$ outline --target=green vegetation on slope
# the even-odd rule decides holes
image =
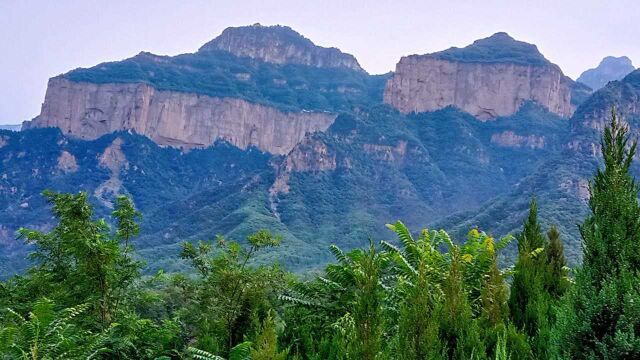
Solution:
[[[545,237],[537,216],[536,201],[531,202],[518,243],[518,259],[514,269],[501,269],[497,261],[514,237],[494,238],[473,228],[462,243],[455,244],[446,232],[424,229],[415,235],[400,221],[386,225],[395,235],[395,241],[369,242],[369,246],[346,252],[334,245],[329,248],[335,259],[321,272],[303,281],[274,264],[260,264],[257,255],[276,251],[284,239],[264,229],[248,235],[242,245],[220,235],[213,241],[186,242],[181,245],[181,256],[191,267],[190,274],[158,272],[154,277],[140,277],[144,264],[135,258],[131,240],[138,235],[140,214],[127,197],[117,196],[113,213],[114,227],[95,217],[86,193],[68,194],[45,192],[45,198],[51,203],[56,224],[48,231],[21,229],[20,234],[32,247],[35,262],[27,273],[0,283],[0,354],[7,359],[103,359],[124,358],[147,359],[460,359],[555,359],[594,358],[627,359],[640,357],[639,301],[640,235],[638,188],[629,171],[636,145],[627,146],[627,131],[614,117],[603,138],[604,169],[598,170],[591,185],[590,213],[580,228],[585,247],[584,266],[576,270],[575,285],[568,278],[558,230],[551,227]]]
[[[463,48],[458,48],[454,47],[433,54],[431,55],[445,60],[467,62],[494,63],[513,63],[523,65],[549,65],[550,63],[538,50],[535,45],[513,39],[506,33],[500,32],[484,39],[477,40],[472,44]]]
[[[105,83],[147,83],[160,90],[195,93],[212,96],[241,98],[256,103],[273,106],[286,111],[312,110],[333,112],[351,110],[352,107],[382,102],[383,89],[388,76],[384,75],[372,76],[362,72],[339,68],[323,68],[292,64],[278,65],[235,56],[225,51],[212,50],[190,54],[185,54],[172,57],[143,53],[122,61],[105,63],[86,69],[81,68],[69,72],[61,76],[76,82]]]

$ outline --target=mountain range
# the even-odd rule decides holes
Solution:
[[[532,196],[538,199],[542,223],[559,225],[571,265],[579,263],[581,250],[576,224],[583,217],[589,195],[587,181],[598,165],[599,134],[614,105],[637,136],[640,123],[640,70],[634,70],[622,78],[619,73],[595,69],[603,86],[594,92],[588,85],[570,79],[534,46],[500,32],[462,48],[400,58],[393,74],[369,75],[353,56],[337,49],[320,47],[288,27],[255,25],[228,29],[194,53],[169,57],[144,52],[128,59],[74,70],[50,79],[40,115],[24,123],[20,132],[0,130],[0,274],[4,276],[24,270],[28,248],[14,234],[20,226],[45,230],[55,223],[41,194],[44,189],[90,193],[98,216],[108,217],[116,194],[129,195],[143,214],[141,235],[135,243],[138,254],[148,262],[151,270],[178,270],[184,265],[178,258],[180,242],[214,238],[217,233],[237,240],[258,229],[267,228],[284,236],[283,246],[263,255],[264,260],[276,259],[294,271],[312,270],[327,261],[329,243],[350,248],[390,236],[383,225],[401,218],[410,228],[443,227],[460,239],[475,226],[498,237],[518,230]]]

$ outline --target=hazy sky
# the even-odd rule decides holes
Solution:
[[[88,67],[100,62],[117,60],[132,56],[143,50],[159,54],[173,55],[193,51],[227,27],[257,23],[288,25],[320,45],[337,47],[356,56],[362,66],[371,73],[382,73],[393,70],[400,57],[408,54],[433,52],[453,46],[463,46],[499,31],[506,31],[517,39],[536,44],[544,55],[574,79],[585,69],[593,67],[606,55],[628,55],[638,67],[640,63],[640,0],[521,0],[499,1],[414,0],[376,1],[325,0],[321,1],[289,0],[278,1],[164,0],[102,1],[40,0],[0,0],[0,123],[18,123],[39,114],[48,78],[78,67]]]

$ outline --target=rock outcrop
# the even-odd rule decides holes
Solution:
[[[286,157],[281,165],[280,165],[276,179],[269,192],[272,196],[281,193],[289,193],[289,187],[288,182],[291,174],[297,172],[319,172],[336,170],[337,164],[335,152],[331,149],[321,140],[310,137],[305,137]]]
[[[516,148],[525,147],[533,149],[541,149],[545,147],[545,136],[527,135],[519,135],[511,131],[503,131],[505,132],[496,133],[492,134],[490,141],[495,144],[501,147],[505,147]]]
[[[383,145],[375,144],[364,144],[363,146],[365,153],[370,154],[374,160],[381,161],[396,164],[400,164],[404,161],[407,150],[407,141],[401,139],[396,146]]]
[[[395,74],[387,83],[384,94],[384,101],[404,113],[432,111],[452,105],[471,114],[481,120],[488,120],[500,116],[513,115],[526,101],[534,101],[552,112],[565,117],[570,117],[575,109],[571,102],[571,80],[563,75],[559,67],[551,63],[540,54],[535,46],[515,40],[505,33],[498,33],[488,38],[478,40],[471,45],[462,49],[452,48],[438,53],[403,57],[397,65]]]
[[[577,80],[579,82],[587,85],[595,91],[603,87],[611,81],[620,80],[630,73],[635,70],[631,60],[625,56],[617,57],[609,56],[604,58],[596,68],[590,69],[583,72]]]
[[[113,205],[111,199],[120,192],[122,185],[122,181],[120,178],[120,173],[122,169],[128,169],[129,165],[128,161],[121,147],[123,143],[122,138],[116,138],[111,143],[98,158],[99,165],[103,168],[109,170],[110,174],[109,178],[95,189],[94,196],[100,200],[106,208],[112,208]]]
[[[72,173],[78,171],[78,166],[77,161],[74,155],[65,150],[63,150],[60,155],[57,159],[57,169],[65,173]]]
[[[221,35],[201,47],[199,51],[204,52],[214,50],[220,50],[227,51],[237,56],[248,57],[271,63],[280,64],[292,63],[318,67],[339,68],[345,68],[357,71],[364,72],[354,56],[342,52],[336,48],[328,48],[317,46],[313,42],[287,26],[263,26],[258,23],[251,26],[237,27],[231,27],[224,30]]]
[[[583,104],[577,110],[571,120],[572,137],[567,145],[568,148],[595,156],[600,156],[600,138],[603,130],[611,119],[611,111],[614,107],[620,120],[629,124],[632,138],[640,137],[640,68],[625,76],[622,80],[609,82],[606,86],[597,91]]]
[[[335,120],[335,115],[322,112],[285,112],[269,106],[256,104],[237,98],[214,97],[183,92],[159,91],[149,85],[141,83],[86,83],[74,82],[62,77],[57,77],[50,80],[40,115],[30,122],[25,122],[24,128],[43,127],[58,127],[67,135],[85,139],[94,139],[109,133],[122,130],[131,130],[148,137],[159,144],[188,149],[212,145],[216,140],[223,140],[243,149],[253,146],[274,154],[287,154],[308,133],[326,130]]]

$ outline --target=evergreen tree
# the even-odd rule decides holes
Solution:
[[[269,312],[262,325],[261,330],[256,339],[253,343],[253,347],[251,351],[251,360],[285,360],[287,356],[287,351],[278,351],[278,345],[275,319],[274,318],[272,312]]]
[[[557,227],[553,226],[547,233],[548,241],[547,249],[545,250],[546,258],[545,286],[546,291],[550,294],[553,299],[560,299],[569,287],[569,281],[567,277],[566,260],[564,254],[564,248]]]
[[[530,204],[529,214],[524,224],[523,230],[518,237],[518,257],[515,266],[509,301],[509,306],[512,319],[515,325],[526,332],[530,336],[536,336],[538,328],[538,319],[541,315],[538,311],[537,306],[544,289],[544,277],[545,257],[543,249],[547,245],[537,218],[537,205],[534,198]]]
[[[618,120],[614,110],[611,121],[604,131],[601,143],[601,149],[604,161],[604,170],[599,168],[589,186],[590,194],[589,206],[591,213],[579,228],[582,237],[584,254],[583,267],[577,273],[575,287],[568,295],[558,316],[558,325],[554,335],[555,350],[562,358],[589,359],[593,358],[612,359],[640,359],[640,208],[638,204],[638,188],[629,171],[636,150],[637,142],[629,142],[628,127]]]
[[[464,359],[480,359],[485,358],[486,351],[479,335],[479,329],[476,321],[473,317],[473,315],[464,286],[461,254],[457,248],[452,248],[451,257],[451,266],[443,287],[445,299],[440,305],[437,311],[440,320],[439,333],[442,349],[441,354],[445,354],[445,358],[461,360]]]

